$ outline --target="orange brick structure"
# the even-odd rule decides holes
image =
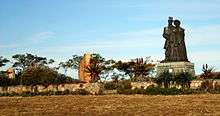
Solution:
[[[79,71],[78,73],[79,77],[80,80],[86,82],[90,82],[91,80],[91,78],[90,73],[86,72],[86,68],[90,65],[91,55],[92,54],[87,53],[85,54],[84,55],[80,62],[79,68],[78,72]]]

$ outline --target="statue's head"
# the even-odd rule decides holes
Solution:
[[[174,25],[176,26],[180,26],[181,22],[178,20],[174,20]]]
[[[168,24],[171,25],[172,25],[173,21],[173,17],[168,17]]]

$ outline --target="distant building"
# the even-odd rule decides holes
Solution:
[[[9,68],[6,72],[7,76],[10,78],[15,78],[15,72],[14,68]]]
[[[90,65],[91,55],[92,54],[87,53],[85,54],[84,55],[82,59],[81,59],[78,72],[79,78],[80,80],[86,82],[90,82],[91,81],[91,77],[89,72],[86,71],[86,68]]]

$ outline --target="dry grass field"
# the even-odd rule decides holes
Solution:
[[[135,95],[114,95],[92,96],[78,96],[74,95],[56,96],[46,96],[24,97],[0,97],[0,115],[24,115],[28,116],[35,115],[55,115],[59,116],[64,115],[62,116],[71,115],[92,115],[96,116],[101,115],[107,116],[109,115],[113,116],[124,115],[132,115],[130,116],[137,115],[220,115],[220,94],[204,94],[200,95],[191,95],[169,96],[157,96]]]

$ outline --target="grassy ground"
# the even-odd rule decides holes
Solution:
[[[93,115],[97,116],[98,115],[112,115],[110,116],[119,115],[220,115],[220,94],[203,94],[201,95],[189,95],[167,96],[157,96],[135,95],[114,95],[92,96],[76,96],[72,95],[58,96],[46,96],[24,97],[0,97],[0,115],[28,115],[26,116],[35,115]]]

